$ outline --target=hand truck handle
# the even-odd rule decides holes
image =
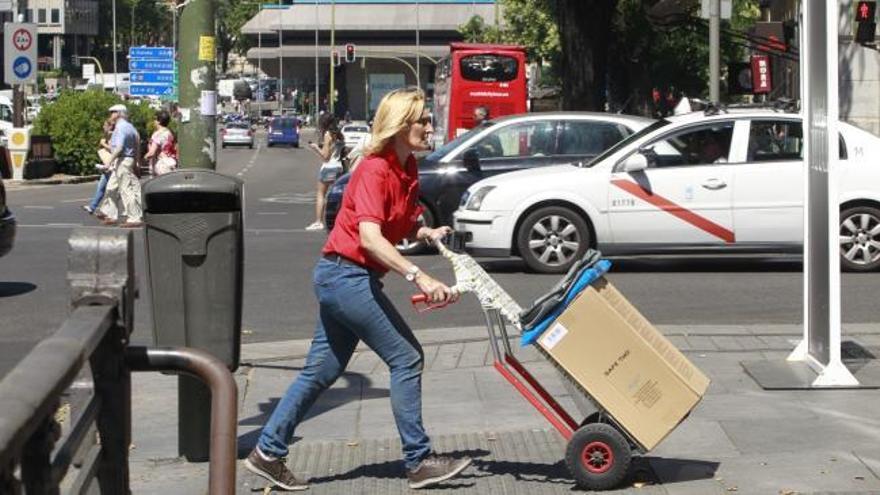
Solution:
[[[440,303],[432,304],[428,302],[428,296],[425,294],[419,294],[411,296],[411,302],[418,312],[422,313],[442,308],[451,304],[451,299],[447,299],[447,301]],[[424,304],[424,307],[419,307],[420,303]]]

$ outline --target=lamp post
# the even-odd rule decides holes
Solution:
[[[419,0],[416,0],[416,79],[417,79],[416,83],[417,87],[421,88],[420,67],[420,5]]]
[[[315,125],[317,125],[319,114],[319,104],[320,100],[319,93],[319,13],[318,0],[315,0],[315,92],[312,104],[315,116]]]
[[[279,38],[278,42],[279,58],[278,60],[279,66],[278,93],[279,113],[283,114],[283,102],[284,98],[283,87],[283,10],[279,8],[279,28],[278,34]],[[281,6],[281,0],[278,0],[278,5]]]
[[[116,93],[118,92],[118,83],[117,79],[118,77],[117,58],[118,60],[117,51],[117,32],[116,9],[116,0],[113,0],[112,5],[112,33],[113,51],[112,49],[113,57],[114,83],[114,88],[113,92]]]
[[[330,43],[331,56],[330,59],[330,79],[328,99],[329,101],[329,111],[331,115],[335,114],[335,68],[332,57],[332,52],[335,48],[335,0],[332,0],[331,7],[331,20]]]

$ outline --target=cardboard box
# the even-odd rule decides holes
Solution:
[[[644,450],[651,450],[687,416],[705,394],[710,380],[698,369],[634,308],[604,277],[588,287],[579,295],[538,340],[537,344],[617,422]]]

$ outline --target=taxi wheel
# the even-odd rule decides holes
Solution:
[[[414,242],[405,239],[396,245],[397,248],[400,253],[406,256],[409,256],[423,253],[427,251],[428,247],[424,242],[420,241]],[[433,217],[430,211],[424,203],[420,203],[424,209],[423,215],[420,215],[419,220],[423,225],[431,228],[435,227]]]
[[[590,232],[585,220],[577,213],[568,208],[560,206],[541,207],[529,214],[521,224],[517,236],[517,246],[520,255],[529,268],[539,273],[565,273],[578,260],[582,257],[590,245]]]
[[[858,272],[876,271],[880,266],[880,209],[869,206],[859,206],[846,209],[841,212],[839,229],[841,264],[843,269],[847,271]]]

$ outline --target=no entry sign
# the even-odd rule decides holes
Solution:
[[[28,23],[4,23],[4,81],[8,84],[30,84],[36,82],[37,55],[36,32],[36,25]]]

